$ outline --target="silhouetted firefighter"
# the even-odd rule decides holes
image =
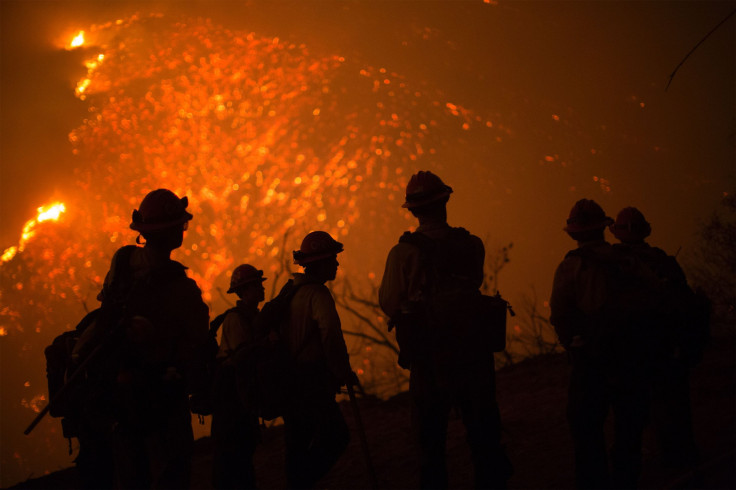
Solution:
[[[448,418],[452,406],[459,408],[466,428],[475,470],[475,484],[477,488],[504,488],[512,470],[500,443],[500,417],[495,395],[495,380],[493,351],[504,349],[489,339],[488,325],[479,325],[476,311],[478,302],[482,298],[479,289],[483,281],[485,252],[482,240],[461,228],[452,228],[447,223],[446,204],[452,191],[440,178],[428,171],[421,171],[411,177],[406,189],[406,201],[403,205],[420,221],[415,233],[405,233],[389,253],[379,293],[380,306],[391,319],[400,346],[399,365],[410,370],[410,387],[414,422],[417,432],[420,459],[422,488],[447,488],[448,480],[445,457]],[[506,303],[500,300],[503,325],[500,330],[505,328]],[[505,331],[499,337],[505,342]]]
[[[641,440],[648,413],[648,391],[656,341],[656,307],[658,303],[659,283],[656,277],[643,263],[613,247],[604,238],[605,228],[614,222],[595,201],[582,199],[573,206],[564,229],[578,244],[578,248],[569,252],[556,270],[550,304],[552,322],[562,345],[569,351],[572,364],[567,414],[575,449],[576,484],[578,488],[635,488],[641,470]],[[610,408],[613,408],[615,438],[612,454],[613,463],[610,478],[604,429],[604,424]]]
[[[211,324],[211,333],[216,334],[217,328],[222,324],[222,334],[217,357],[217,367],[215,373],[211,435],[214,447],[213,472],[213,487],[217,489],[232,488],[244,489],[255,488],[255,476],[253,464],[253,456],[260,437],[258,418],[256,412],[243,406],[237,391],[237,375],[233,355],[238,349],[251,347],[256,339],[253,322],[258,312],[258,304],[264,300],[263,271],[244,263],[233,270],[228,293],[235,293],[239,299],[234,307],[216,318]]]
[[[116,477],[120,488],[189,488],[193,438],[189,401],[195,408],[206,390],[205,365],[209,318],[208,309],[195,282],[187,277],[184,265],[170,259],[171,252],[182,245],[184,232],[192,215],[186,211],[188,201],[165,189],[158,189],[145,196],[138,210],[133,211],[131,227],[145,238],[145,247],[126,246],[116,252],[101,294],[103,303],[124,296],[125,312],[122,335],[105,363],[115,371],[112,388],[115,405],[115,423],[112,436]],[[130,271],[128,284],[122,284],[114,277],[121,259]]]
[[[298,288],[290,301],[288,319],[281,332],[295,366],[295,377],[291,399],[284,415],[285,429],[287,483],[290,488],[310,488],[335,464],[349,443],[349,430],[334,397],[342,385],[355,384],[356,378],[350,367],[348,354],[334,300],[325,283],[335,279],[338,267],[337,254],[343,251],[343,246],[324,231],[314,231],[305,236],[299,250],[293,252],[294,262],[304,267],[304,273],[296,273],[285,289]]]
[[[644,241],[651,234],[651,226],[637,208],[628,207],[621,210],[610,230],[621,243],[613,247],[633,256],[648,266],[658,277],[662,294],[661,303],[655,312],[655,324],[657,331],[657,340],[654,353],[651,399],[650,419],[657,435],[665,463],[670,467],[691,468],[697,464],[698,453],[693,432],[690,398],[689,374],[691,369],[701,358],[703,349],[708,337],[710,305],[708,300],[701,293],[696,293],[688,286],[686,278],[676,259],[659,248],[650,245]]]

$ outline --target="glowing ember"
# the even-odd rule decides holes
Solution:
[[[403,219],[405,212],[379,213],[370,203],[400,200],[407,176],[419,165],[429,166],[439,147],[448,146],[447,132],[503,131],[459,105],[412,87],[400,75],[379,67],[361,66],[341,56],[314,57],[304,46],[217,27],[205,20],[171,23],[158,14],[144,18],[134,17],[88,29],[95,39],[121,39],[125,41],[97,47],[102,54],[86,63],[88,71],[76,86],[77,97],[89,101],[90,116],[69,138],[85,169],[79,175],[82,194],[74,205],[90,222],[81,232],[85,245],[70,245],[72,254],[95,243],[109,256],[113,246],[131,242],[126,220],[145,192],[162,186],[189,197],[194,218],[182,252],[207,301],[213,300],[216,285],[226,283],[227,273],[237,261],[253,261],[272,271],[281,266],[281,254],[297,245],[283,242],[285,236],[299,236],[319,226],[337,237],[355,233],[354,225],[362,219],[360,231],[366,235],[387,230],[387,220]]]
[[[39,413],[45,404],[46,396],[41,394],[35,396],[29,401],[25,399],[21,399],[21,404],[25,407],[31,409],[34,413]]]

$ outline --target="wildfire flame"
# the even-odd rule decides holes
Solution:
[[[84,31],[80,31],[73,39],[70,44],[70,48],[74,48],[82,46],[85,42]]]
[[[23,251],[28,241],[35,235],[37,225],[45,221],[58,221],[61,214],[66,211],[65,203],[57,202],[50,205],[37,208],[38,213],[36,218],[27,221],[23,228],[18,246],[13,246],[6,249],[0,257],[0,263],[8,262],[19,252]]]

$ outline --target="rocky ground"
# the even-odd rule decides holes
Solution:
[[[551,355],[528,360],[498,372],[498,396],[504,427],[504,437],[515,471],[509,482],[509,488],[571,488],[573,483],[572,448],[565,419],[566,385],[568,367],[565,355]],[[668,469],[662,465],[652,434],[647,432],[644,443],[644,466],[641,481],[641,488],[736,488],[736,436],[735,425],[736,413],[734,352],[736,345],[732,332],[715,336],[703,362],[694,369],[692,380],[692,394],[695,430],[703,462],[697,469],[682,468]],[[360,406],[374,468],[380,488],[395,489],[417,487],[417,470],[409,424],[409,408],[406,393],[388,400],[360,399]],[[335,467],[319,484],[321,489],[369,488],[365,462],[358,438],[355,434],[355,418],[348,403],[343,403],[343,410],[354,435],[348,450]],[[255,461],[259,487],[265,489],[284,488],[282,431],[279,426],[264,430],[264,441],[257,452]],[[447,453],[451,488],[471,488],[472,472],[462,424],[457,416],[450,421]],[[68,469],[22,483],[12,488],[25,489],[75,489],[74,469]],[[194,488],[208,488],[211,463],[210,440],[205,438],[197,441],[193,480]]]

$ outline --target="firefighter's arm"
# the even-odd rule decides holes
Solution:
[[[180,297],[182,306],[181,310],[180,322],[184,329],[182,342],[180,342],[178,356],[180,366],[184,372],[189,394],[202,392],[207,389],[206,365],[209,352],[209,309],[202,299],[201,292],[191,278]]]
[[[218,353],[218,357],[227,357],[233,352],[242,344],[247,341],[247,331],[241,323],[240,315],[236,311],[231,311],[225,318],[222,325],[222,335],[220,345],[220,349]]]
[[[472,234],[473,251],[475,262],[473,281],[473,287],[478,289],[482,286],[484,278],[484,269],[485,251],[483,241],[478,237]]]
[[[316,322],[320,331],[320,335],[323,348],[330,370],[340,383],[344,384],[350,381],[352,374],[347,349],[341,328],[341,324],[334,301],[328,289],[325,287],[312,297],[312,317]]]
[[[388,256],[383,277],[379,290],[379,303],[384,313],[391,318],[396,318],[407,302],[420,300],[422,275],[418,251],[415,246],[401,243],[392,248]]]
[[[554,276],[552,292],[550,302],[550,322],[554,327],[561,344],[568,349],[573,343],[580,330],[578,325],[580,316],[580,312],[576,301],[575,282],[575,268],[572,259],[567,258],[558,267]]]

